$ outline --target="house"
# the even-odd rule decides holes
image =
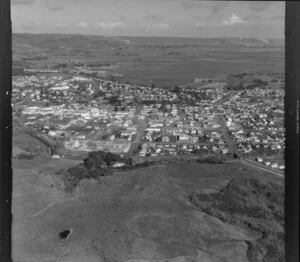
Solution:
[[[116,162],[111,166],[114,167],[121,167],[125,165],[125,163],[121,162]]]
[[[140,151],[139,156],[144,157],[146,156],[147,151],[148,150],[144,148]]]
[[[159,132],[162,130],[159,128],[147,128],[146,131],[151,132]]]
[[[193,137],[192,141],[193,139],[193,143],[197,143],[199,140],[199,138],[197,137]]]
[[[229,150],[225,148],[221,150],[221,153],[224,154],[228,154],[229,152]]]
[[[48,132],[48,135],[51,137],[55,137],[57,134],[57,132],[51,130],[51,131]]]
[[[185,134],[181,134],[180,136],[179,134],[179,141],[189,141],[189,136]]]
[[[213,152],[215,152],[219,149],[215,146],[213,146],[212,149]]]
[[[126,128],[130,126],[131,122],[130,120],[126,120],[123,124],[123,128],[124,127]]]
[[[259,161],[257,162],[262,163],[263,161],[263,159],[259,157],[256,157],[256,161]]]
[[[191,134],[196,135],[197,134],[197,130],[193,129],[191,130]]]
[[[169,142],[170,138],[167,136],[163,136],[162,138],[162,142]]]

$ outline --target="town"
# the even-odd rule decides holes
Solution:
[[[83,76],[72,71],[72,73],[59,76],[57,72],[52,76],[43,72],[29,75],[13,76],[13,96],[12,100],[13,114],[18,126],[32,128],[48,139],[60,142],[60,148],[51,154],[53,158],[67,157],[69,152],[76,152],[80,153],[103,150],[131,157],[140,163],[145,159],[192,158],[204,154],[214,154],[222,156],[222,158],[241,157],[254,161],[262,166],[276,170],[283,170],[284,135],[283,108],[284,89],[280,88],[275,89],[270,85],[255,85],[248,89],[232,90],[226,88],[226,81],[206,79],[198,80],[194,84],[170,88],[158,88],[154,86],[145,86],[108,80],[94,76]]]

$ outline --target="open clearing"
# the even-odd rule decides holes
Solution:
[[[36,162],[25,160],[15,160],[14,165],[13,219],[13,255],[14,261],[142,261],[156,260],[161,261],[248,261],[246,256],[247,246],[244,240],[254,240],[260,237],[244,229],[224,223],[195,209],[187,200],[186,196],[195,191],[206,193],[215,192],[226,185],[233,177],[252,177],[279,183],[283,183],[283,179],[252,169],[238,162],[232,162],[221,165],[200,164],[196,163],[173,162],[165,166],[155,166],[131,171],[121,172],[112,176],[102,177],[99,182],[87,181],[81,184],[73,197],[66,195],[57,189],[57,182],[50,174],[57,169],[74,165],[76,161],[48,159]],[[71,237],[65,242],[60,241],[58,233],[73,226],[74,231]]]

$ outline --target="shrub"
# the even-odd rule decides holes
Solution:
[[[249,229],[257,231],[262,234],[261,238],[255,241],[245,241],[248,245],[247,255],[250,262],[266,261],[284,261],[284,187],[278,184],[262,182],[256,179],[249,179],[234,179],[224,188],[219,193],[205,194],[198,194],[194,192],[188,196],[188,200],[195,206],[205,213],[220,219],[224,222],[236,225],[247,225]]]
[[[25,159],[26,160],[32,160],[35,156],[31,154],[26,154],[22,153],[18,155],[17,158],[18,159],[22,159],[20,160],[24,159],[23,160]]]
[[[203,157],[198,159],[197,162],[200,163],[218,164],[222,164],[224,163],[219,157],[215,156],[210,156],[206,157]]]

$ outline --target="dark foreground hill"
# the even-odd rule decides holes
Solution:
[[[61,261],[74,262],[88,261],[93,262],[105,261],[116,262],[123,261],[148,262],[152,261],[179,262],[249,262],[250,248],[259,242],[262,234],[242,225],[233,225],[231,221],[225,222],[196,208],[186,199],[192,192],[205,193],[218,193],[234,178],[251,178],[282,184],[282,178],[254,169],[249,168],[242,163],[233,161],[218,165],[210,164],[188,163],[177,161],[164,165],[160,165],[119,172],[109,176],[100,176],[98,180],[83,178],[72,195],[65,194],[59,187],[60,183],[56,171],[76,166],[79,162],[62,158],[60,159],[23,160],[14,160],[13,209],[13,260],[19,262]],[[61,241],[58,233],[73,227],[73,233],[67,241]],[[239,200],[247,202],[249,198],[256,205],[255,193],[246,189],[248,195]],[[231,183],[226,194],[234,199],[235,195],[230,195],[230,190],[236,191]],[[264,198],[260,198],[264,205],[268,205]],[[280,200],[278,206],[274,205],[276,211],[280,204]],[[218,207],[219,213],[224,210]]]
[[[249,247],[247,253],[249,260],[254,262],[277,261],[284,261],[284,187],[277,184],[262,182],[256,179],[235,178],[223,189],[219,193],[203,194],[192,193],[189,197],[189,201],[194,204],[197,208],[211,216],[221,219],[223,222],[238,225],[244,225],[262,234],[261,238],[255,241],[247,241]]]
[[[13,136],[13,149],[12,156],[13,158],[22,159],[28,159],[28,160],[36,158],[45,158],[49,157],[49,151],[47,146],[37,139],[26,134],[20,134],[22,135],[17,135]]]

